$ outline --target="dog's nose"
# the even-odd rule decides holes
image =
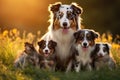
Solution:
[[[100,54],[98,55],[99,57],[103,57],[102,53],[98,53]]]
[[[63,24],[64,28],[68,28],[65,26],[67,26],[67,22],[64,22]]]
[[[45,50],[46,54],[48,51],[49,50]]]
[[[83,44],[86,48],[87,44],[87,43],[83,43]]]

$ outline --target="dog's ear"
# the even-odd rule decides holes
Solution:
[[[81,14],[82,14],[83,10],[82,8],[75,3],[71,3],[71,8],[73,9],[74,13]]]
[[[29,50],[32,48],[33,48],[33,44],[29,43],[30,42],[25,42],[24,44],[26,49]]]
[[[52,43],[52,46],[56,47],[57,45],[57,43],[55,41],[51,40],[50,39],[50,43]]]
[[[75,39],[77,39],[79,36],[81,32],[81,30],[78,31],[73,34]]]
[[[57,12],[59,9],[62,3],[60,2],[58,2],[54,4],[50,4],[49,9],[49,10],[53,12]]]
[[[42,40],[38,42],[39,47],[41,48],[43,43],[44,43],[44,40]]]
[[[105,43],[105,46],[110,50],[112,46],[110,43]]]
[[[99,33],[94,31],[95,30],[91,30],[91,32],[93,35],[94,39],[99,37]]]
[[[27,42],[24,43],[25,47],[26,46],[30,44]]]

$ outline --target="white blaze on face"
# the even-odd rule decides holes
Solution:
[[[108,55],[107,51],[104,51],[104,49],[106,46],[102,44],[99,45],[99,50],[97,55],[100,56],[100,55],[105,56],[107,53]]]
[[[63,14],[62,18],[59,19],[60,23],[60,25],[62,28],[63,26],[64,28],[63,23],[67,23],[67,26],[65,27],[70,27],[70,23],[68,18],[67,17],[67,11],[72,11],[71,6],[69,5],[63,5],[61,6],[59,11],[63,13]]]
[[[50,50],[48,46],[49,42],[47,39],[46,42],[45,46],[46,46],[43,50],[43,51],[45,54],[47,50],[48,52],[46,53],[50,53]]]
[[[85,42],[87,45],[85,46],[89,46],[89,43],[86,37],[87,33],[88,34],[90,33],[87,31],[83,32],[85,33],[84,38],[82,44],[83,47]]]

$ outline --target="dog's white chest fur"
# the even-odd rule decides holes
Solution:
[[[70,50],[73,43],[74,37],[73,39],[73,35],[74,31],[71,29],[68,30],[70,31],[66,34],[63,34],[62,31],[62,29],[58,29],[60,30],[54,31],[52,33],[52,38],[58,43],[56,49],[57,52],[56,53],[57,57],[58,55],[61,60],[67,59],[70,55],[70,51],[72,50]]]
[[[90,59],[91,51],[95,48],[93,47],[89,47],[88,50],[84,51],[83,50],[81,46],[79,45],[77,45],[76,48],[78,50],[78,54],[80,55],[76,56],[76,58],[78,62],[82,62],[83,66],[84,65],[91,62],[91,57]]]

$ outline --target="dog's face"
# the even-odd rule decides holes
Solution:
[[[95,48],[95,52],[98,57],[102,57],[106,55],[109,55],[111,46],[109,43],[96,43]]]
[[[44,56],[47,57],[53,54],[55,50],[55,48],[57,45],[58,44],[54,41],[52,40],[48,41],[42,40],[39,42],[38,41],[39,49],[39,53]]]
[[[89,47],[94,45],[95,43],[95,39],[98,38],[98,33],[95,32],[95,31],[87,29],[82,29],[84,30],[80,30],[74,33],[74,36],[76,40],[76,44],[81,46],[83,49],[87,49]]]
[[[32,56],[34,51],[36,51],[33,45],[33,44],[26,42],[25,43],[25,50],[26,54],[31,55]]]
[[[54,17],[53,24],[54,27],[53,27],[55,30],[61,28],[63,29],[63,32],[66,32],[71,26],[71,28],[76,30],[77,28],[78,30],[78,23],[77,19],[78,17],[82,12],[82,8],[78,6],[75,4],[67,5],[63,5],[60,3],[54,3],[56,4],[52,4],[49,8],[50,8],[50,12],[52,12]]]

